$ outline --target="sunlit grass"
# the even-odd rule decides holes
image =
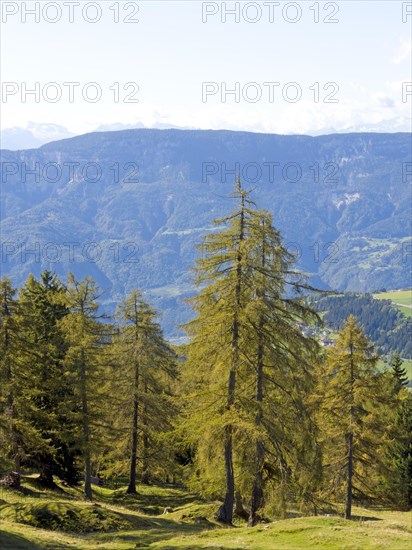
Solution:
[[[412,288],[407,290],[393,291],[375,294],[374,293],[374,298],[391,300],[396,307],[406,316],[412,316]]]
[[[333,550],[377,549],[382,548],[402,550],[410,549],[412,526],[410,513],[359,508],[354,509],[355,520],[347,521],[335,515],[311,517],[300,517],[263,524],[252,529],[242,526],[231,528],[219,526],[213,519],[218,503],[207,503],[182,489],[170,486],[138,485],[138,495],[125,495],[125,487],[114,489],[94,486],[95,502],[90,504],[82,499],[81,487],[71,489],[60,484],[59,489],[52,491],[42,489],[34,478],[24,478],[23,491],[0,490],[0,549],[5,550],[69,550],[130,550],[134,549],[195,550],[207,549],[270,550],[279,548],[298,549],[315,548]],[[54,524],[55,529],[43,529],[32,525],[37,510],[42,510],[64,519],[69,510],[74,523],[79,517],[82,522],[83,532],[60,529],[58,522]],[[172,508],[170,513],[162,514],[165,507]]]

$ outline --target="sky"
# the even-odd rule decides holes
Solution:
[[[81,0],[26,2],[1,0],[1,129],[46,123],[60,125],[77,134],[101,128],[117,128],[140,123],[148,127],[160,124],[195,128],[244,130],[260,132],[317,134],[329,129],[340,131],[411,116],[412,106],[412,3],[394,0],[269,2],[135,1],[103,0],[97,3]],[[34,9],[36,16],[27,12]]]

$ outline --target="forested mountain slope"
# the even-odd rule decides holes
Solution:
[[[135,287],[143,288],[156,307],[163,312],[163,325],[169,335],[175,335],[177,323],[187,319],[190,313],[183,300],[191,293],[190,270],[195,256],[194,245],[211,227],[211,220],[225,214],[230,208],[229,195],[237,172],[248,188],[255,188],[254,201],[273,212],[275,225],[281,230],[290,250],[298,252],[300,267],[313,276],[312,281],[320,287],[357,291],[398,288],[408,286],[412,252],[410,242],[411,225],[410,204],[411,135],[406,133],[392,134],[344,134],[315,137],[271,135],[226,131],[156,130],[138,129],[125,131],[95,133],[51,143],[34,150],[1,152],[2,172],[1,217],[2,273],[10,275],[17,285],[31,272],[38,274],[47,267],[62,275],[70,270],[80,277],[87,273],[98,280],[108,306]]]

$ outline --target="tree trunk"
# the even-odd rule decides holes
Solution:
[[[260,442],[256,442],[256,463],[257,471],[255,477],[252,491],[251,506],[250,512],[248,520],[248,526],[251,527],[255,526],[259,521],[259,519],[257,515],[257,511],[262,507],[263,501],[263,472],[262,472],[264,452],[263,446]]]
[[[225,437],[224,448],[225,474],[226,480],[226,492],[223,504],[220,507],[215,518],[219,521],[224,523],[231,524],[233,517],[233,512],[235,485],[234,480],[232,438],[232,425],[226,425],[224,432],[224,439]],[[235,370],[232,368],[229,375],[228,388],[228,410],[232,406],[234,402],[236,378]],[[235,318],[234,327],[234,338],[237,345],[238,332],[236,319]]]
[[[261,441],[256,441],[255,454],[255,477],[252,492],[250,515],[249,514],[248,526],[255,526],[258,522],[257,511],[260,509],[263,503],[263,474],[264,452],[264,447]],[[256,425],[259,429],[263,415],[262,409],[263,391],[263,346],[260,341],[258,352],[256,387],[256,399],[258,407],[258,410],[256,418]]]
[[[137,456],[138,434],[138,398],[139,376],[139,366],[136,362],[135,369],[135,390],[133,406],[132,431],[131,454],[130,466],[129,483],[126,493],[129,494],[136,494],[136,478]]]
[[[248,522],[248,526],[251,527],[257,524],[259,520],[257,512],[261,507],[263,503],[263,475],[264,453],[264,447],[261,441],[257,440],[255,450],[255,477],[252,491],[251,506]],[[258,330],[258,337],[259,339],[257,357],[256,388],[256,392],[257,412],[255,422],[257,430],[259,430],[263,417],[262,400],[263,402],[263,368],[264,348],[263,337],[264,319],[262,314],[259,319]],[[263,241],[261,260],[261,267],[265,268],[265,241]],[[261,288],[258,295],[261,299],[264,295],[264,288]]]
[[[243,506],[242,496],[239,490],[235,490],[235,503],[234,514],[239,517],[245,520],[249,519],[248,518],[248,514],[245,510]]]
[[[13,447],[14,463],[14,467],[16,472],[20,474],[21,472],[21,464],[19,448],[18,444],[15,444],[13,441]]]
[[[150,481],[149,465],[148,460],[149,448],[148,450],[149,444],[149,440],[147,428],[147,407],[146,402],[143,407],[143,414],[142,418],[143,430],[143,447],[142,451],[143,451],[142,479],[142,483],[148,485]],[[143,389],[146,395],[148,392],[148,387],[146,382]]]
[[[230,410],[235,401],[236,377],[236,373],[239,362],[239,322],[238,315],[241,308],[242,274],[242,259],[241,244],[244,239],[245,213],[245,194],[242,194],[242,199],[239,234],[239,245],[236,262],[236,287],[235,289],[236,301],[232,331],[232,359],[228,382],[228,391],[227,410]],[[224,454],[226,485],[226,492],[223,504],[220,507],[216,515],[216,519],[221,522],[232,525],[235,488],[233,462],[233,430],[231,425],[226,425],[224,432]]]
[[[85,452],[85,498],[88,500],[93,500],[92,490],[91,483],[91,460],[89,447]]]
[[[10,390],[7,401],[7,408],[9,413],[11,425],[10,434],[12,453],[14,464],[15,471],[20,474],[20,455],[19,434],[16,428],[16,417],[14,403],[14,399],[13,392]],[[11,380],[11,370],[10,372],[10,376],[9,380]]]
[[[345,513],[345,519],[351,520],[352,494],[353,462],[353,433],[352,429],[353,415],[354,391],[354,375],[353,352],[353,346],[351,342],[350,347],[350,400],[349,423],[348,446],[348,459],[347,482],[346,502]]]
[[[38,478],[40,483],[46,487],[51,488],[55,487],[56,486],[53,480],[53,477],[52,470],[49,464],[45,463],[46,464],[42,464],[40,473]]]
[[[144,433],[143,438],[143,462],[142,479],[142,483],[148,485],[150,482],[150,475],[149,471],[147,455],[148,453],[148,437],[146,433]]]
[[[93,499],[91,483],[91,467],[90,444],[89,416],[88,409],[87,387],[86,370],[86,365],[84,352],[82,349],[81,356],[80,376],[81,386],[82,412],[82,423],[84,446],[84,456],[85,478],[85,482],[84,491],[85,499],[89,500]]]
[[[235,486],[234,481],[233,460],[232,453],[232,426],[228,425],[225,429],[225,438],[224,455],[225,463],[226,485],[226,492],[223,504],[220,507],[215,518],[219,521],[228,524],[232,523],[233,516],[234,494],[234,490]]]
[[[14,403],[14,395],[12,387],[13,385],[13,377],[10,359],[6,358],[6,369],[5,384],[9,384],[10,388],[7,397],[7,407],[6,412],[10,419],[11,428],[10,429],[10,435],[12,452],[12,456],[14,463],[15,472],[20,473],[20,460],[19,435],[16,426],[16,417]],[[6,357],[9,351],[10,343],[10,337],[7,321],[5,324],[4,347],[4,353]],[[7,301],[7,294],[5,289],[4,296],[4,309],[3,313],[5,317],[11,317]]]
[[[354,434],[350,433],[348,439],[348,466],[347,489],[346,500],[345,519],[351,520],[352,492],[352,488],[353,466],[353,435]]]

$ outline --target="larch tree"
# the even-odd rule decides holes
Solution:
[[[313,368],[316,363],[319,349],[316,339],[305,336],[303,327],[319,323],[319,317],[304,301],[300,295],[311,288],[301,274],[293,268],[294,258],[283,245],[280,233],[273,227],[272,216],[262,210],[252,233],[256,245],[251,260],[254,295],[246,310],[246,323],[250,340],[246,363],[255,385],[254,403],[245,401],[245,410],[253,412],[254,418],[251,423],[250,438],[255,441],[255,453],[252,461],[253,475],[249,521],[251,527],[259,520],[257,513],[264,503],[264,473],[268,482],[277,483],[277,491],[284,508],[287,490],[299,491],[303,500],[309,497],[309,487],[303,483],[303,471],[312,471],[310,476],[315,481],[317,469],[315,463],[320,460],[315,438],[315,426],[310,414],[307,398],[314,386]],[[299,453],[293,452],[299,447]]]
[[[327,359],[320,376],[319,387],[320,392],[319,411],[319,421],[324,447],[326,478],[330,491],[335,498],[345,498],[345,519],[352,519],[352,504],[354,493],[361,499],[373,496],[372,480],[369,474],[381,465],[383,458],[383,451],[390,437],[387,418],[387,409],[389,394],[386,378],[377,368],[378,357],[375,353],[371,344],[357,323],[355,317],[350,315],[339,333],[335,345],[328,350]]]
[[[91,484],[92,472],[92,453],[97,434],[92,432],[97,422],[102,420],[106,380],[102,358],[102,352],[107,336],[108,329],[100,320],[98,312],[98,301],[99,293],[95,281],[88,276],[79,282],[70,272],[67,281],[67,303],[70,311],[61,321],[60,325],[67,347],[64,361],[67,372],[67,377],[70,381],[73,389],[73,396],[67,398],[75,412],[80,429],[78,434],[84,466],[84,498],[90,501],[93,497]]]
[[[220,230],[207,236],[200,247],[203,253],[196,265],[196,282],[200,292],[191,300],[196,313],[196,318],[185,326],[190,339],[185,351],[187,358],[184,377],[186,409],[184,424],[189,435],[188,443],[195,447],[200,485],[208,484],[208,491],[217,496],[223,481],[226,489],[224,500],[217,513],[217,519],[227,524],[232,522],[235,493],[235,480],[249,479],[252,492],[252,508],[250,523],[255,524],[256,512],[263,504],[263,479],[266,453],[270,449],[283,466],[284,456],[277,450],[282,437],[273,430],[275,419],[268,412],[269,401],[264,397],[274,388],[279,388],[287,380],[286,393],[290,388],[290,380],[294,377],[295,386],[291,392],[302,397],[297,385],[300,377],[308,378],[309,353],[316,352],[316,344],[303,336],[300,324],[317,317],[301,303],[287,296],[285,289],[289,283],[294,290],[302,290],[305,286],[299,274],[291,270],[292,258],[283,246],[279,234],[272,226],[271,217],[264,211],[258,211],[239,181],[232,196],[237,204],[236,209],[226,217],[215,221]],[[289,425],[290,434],[295,429]],[[222,474],[222,461],[224,468],[224,480]]]
[[[185,328],[191,340],[187,348],[186,374],[189,380],[187,387],[191,404],[187,409],[187,428],[191,433],[193,444],[197,444],[197,458],[201,461],[203,451],[206,455],[203,465],[210,468],[210,454],[213,449],[223,453],[225,493],[224,501],[217,512],[217,520],[228,524],[232,523],[235,488],[235,476],[233,460],[233,439],[237,437],[236,390],[237,374],[243,360],[241,349],[243,342],[243,322],[246,305],[251,297],[251,288],[248,283],[248,260],[251,243],[251,224],[256,212],[246,192],[238,181],[233,196],[238,206],[230,216],[214,222],[220,225],[225,224],[227,228],[207,236],[201,245],[202,255],[196,266],[196,283],[200,291],[191,301],[197,315]],[[217,463],[211,467],[212,474]],[[216,454],[215,459],[220,462]]]
[[[177,375],[175,354],[171,347],[163,340],[163,335],[159,332],[160,339],[155,338],[154,343],[157,339],[157,344],[149,347],[148,360],[149,369],[143,380],[142,411],[142,437],[141,441],[142,449],[141,461],[142,469],[141,481],[146,485],[157,479],[169,480],[170,474],[174,477],[178,470],[175,461],[176,447],[172,431],[179,408],[175,394],[174,385]]]
[[[138,463],[141,463],[141,479],[145,484],[151,480],[151,471],[159,472],[162,468],[158,466],[153,468],[155,463],[162,463],[166,461],[164,445],[162,439],[165,433],[171,430],[171,419],[176,410],[169,391],[170,384],[176,375],[176,359],[175,354],[164,338],[160,327],[156,320],[156,312],[144,301],[140,291],[134,290],[118,308],[119,329],[113,340],[114,366],[115,370],[114,375],[115,384],[119,388],[117,400],[118,420],[116,426],[119,431],[120,444],[118,450],[123,454],[124,445],[129,449],[130,457],[128,467],[129,481],[126,493],[136,494],[137,470]]]

